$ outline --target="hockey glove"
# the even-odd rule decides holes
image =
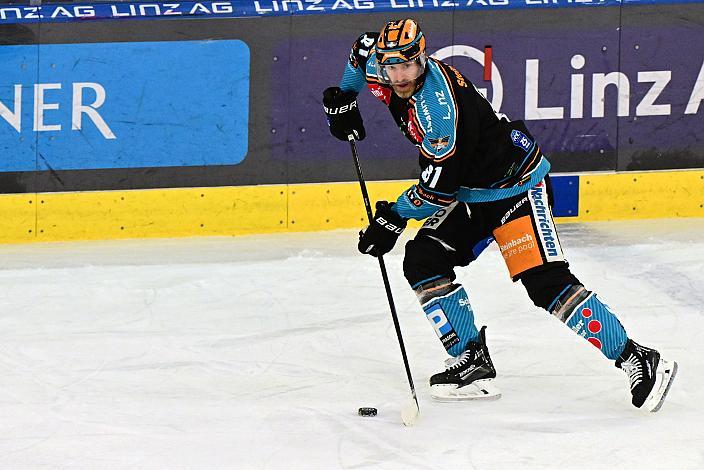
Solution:
[[[323,94],[323,104],[331,134],[342,141],[347,141],[349,135],[353,135],[356,140],[363,140],[366,135],[361,115],[358,108],[355,93],[348,91],[343,91],[338,87],[330,87],[325,90]]]
[[[359,232],[359,238],[358,249],[361,253],[370,255],[376,257],[388,253],[394,246],[397,240],[407,225],[407,220],[403,218],[392,209],[393,204],[386,201],[378,201],[376,204],[376,211],[372,223],[364,230]]]

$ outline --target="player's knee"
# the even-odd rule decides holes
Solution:
[[[564,294],[565,289],[571,286],[581,285],[580,281],[571,273],[566,262],[551,263],[532,269],[520,275],[520,279],[533,303],[537,306],[549,311],[553,308],[556,301],[560,296]]]
[[[564,323],[568,321],[575,309],[581,304],[590,296],[591,292],[587,290],[584,286],[580,284],[568,285],[555,299],[548,308],[548,311],[559,319]]]
[[[454,280],[455,276],[452,262],[445,249],[439,243],[434,240],[421,237],[408,241],[405,247],[405,255],[403,263],[403,267],[404,275],[411,286],[414,289],[427,282],[445,277]]]
[[[435,279],[429,280],[415,287],[414,291],[421,305],[423,305],[434,298],[441,297],[451,292],[459,286],[459,285],[453,283],[451,278],[446,277],[440,277]]]

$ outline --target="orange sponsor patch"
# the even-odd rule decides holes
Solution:
[[[495,229],[493,233],[508,268],[511,278],[529,269],[543,264],[543,260],[538,246],[539,240],[535,233],[529,216],[524,216]]]

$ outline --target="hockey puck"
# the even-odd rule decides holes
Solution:
[[[358,414],[359,416],[368,417],[372,417],[377,415],[377,409],[372,407],[362,407],[358,409]]]

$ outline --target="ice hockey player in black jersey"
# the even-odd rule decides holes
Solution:
[[[340,140],[365,139],[365,130],[355,97],[365,86],[388,107],[401,132],[419,149],[420,179],[393,202],[378,201],[372,223],[360,234],[359,251],[377,257],[391,251],[408,219],[426,220],[416,236],[406,244],[403,270],[437,336],[449,354],[445,370],[430,377],[431,395],[440,401],[499,397],[500,392],[493,382],[496,372],[489,355],[484,328],[478,331],[466,290],[455,281],[454,267],[469,265],[489,243],[496,240],[512,279],[522,283],[534,304],[545,309],[597,348],[629,376],[633,406],[658,411],[677,372],[677,362],[663,360],[657,351],[633,342],[611,309],[593,292],[589,291],[569,270],[551,213],[552,199],[548,160],[522,121],[511,121],[496,112],[470,81],[450,65],[426,56],[426,38],[415,20],[405,19],[387,23],[379,33],[363,33],[354,44],[339,87],[325,89],[323,102],[331,133]]]

